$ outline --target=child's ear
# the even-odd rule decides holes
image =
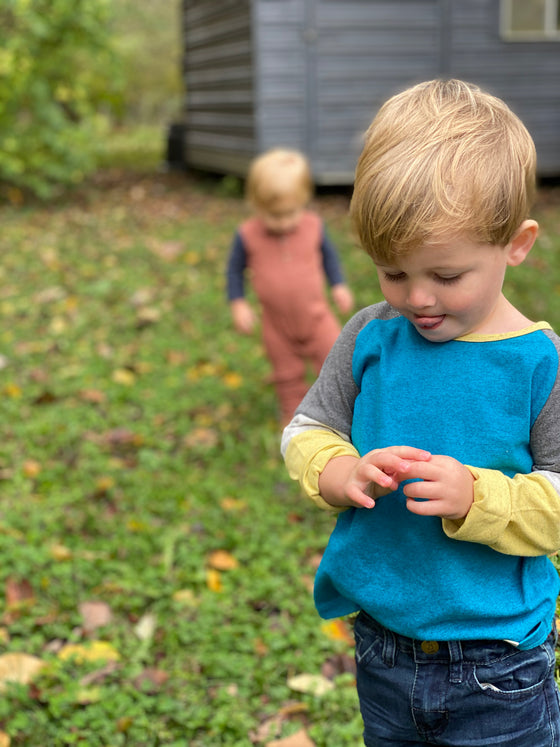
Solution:
[[[533,220],[524,220],[506,248],[507,252],[507,264],[510,266],[518,266],[524,261],[531,249],[537,237],[538,231],[538,223]]]

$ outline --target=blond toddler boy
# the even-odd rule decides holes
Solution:
[[[339,513],[316,577],[314,595],[319,613],[326,619],[355,613],[357,681],[366,747],[429,745],[461,747],[549,747],[560,744],[560,714],[554,677],[556,632],[554,621],[560,579],[548,556],[560,548],[560,341],[547,322],[530,320],[507,300],[502,291],[506,269],[522,264],[532,247],[539,227],[529,216],[535,189],[535,149],[529,133],[504,102],[461,80],[435,80],[415,86],[388,100],[371,123],[357,168],[351,212],[362,246],[372,258],[385,301],[359,311],[344,328],[318,378],[284,432],[282,447],[289,473],[318,505]]]

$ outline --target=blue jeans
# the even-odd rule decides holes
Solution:
[[[544,644],[523,652],[505,641],[419,641],[395,634],[361,611],[355,622],[357,685],[364,726],[365,747],[406,747],[436,745],[451,747],[560,747],[560,707],[558,690],[554,681],[556,631],[555,627]]]

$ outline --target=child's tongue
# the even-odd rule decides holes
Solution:
[[[444,315],[437,316],[429,316],[423,317],[417,316],[415,319],[415,323],[419,326],[425,328],[434,328],[440,325],[444,318]]]

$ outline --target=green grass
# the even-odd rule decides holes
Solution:
[[[11,745],[189,746],[260,745],[304,728],[317,747],[361,745],[361,727],[352,675],[342,672],[352,653],[349,643],[327,634],[313,607],[309,586],[333,520],[307,504],[287,477],[280,455],[276,403],[268,378],[269,367],[258,340],[234,335],[223,295],[223,270],[232,232],[245,213],[243,201],[225,183],[175,174],[109,171],[58,204],[1,207],[0,384],[3,405],[0,447],[0,589],[5,597],[0,627],[1,653],[29,653],[45,663],[40,675],[29,685],[11,684],[0,699],[0,730],[11,736]],[[537,212],[543,226],[539,244],[526,265],[508,276],[507,293],[531,317],[547,319],[560,330],[559,195],[550,191],[542,195]],[[347,220],[347,194],[322,194],[316,201],[338,246],[359,306],[380,299],[369,259],[355,248]],[[326,665],[340,673],[327,695],[293,692],[287,682],[295,674],[320,674]],[[68,642],[83,647],[105,641],[119,657],[115,663],[60,656]],[[93,601],[106,603],[112,619],[90,631],[80,605]],[[222,571],[211,568],[216,550],[234,567]]]

